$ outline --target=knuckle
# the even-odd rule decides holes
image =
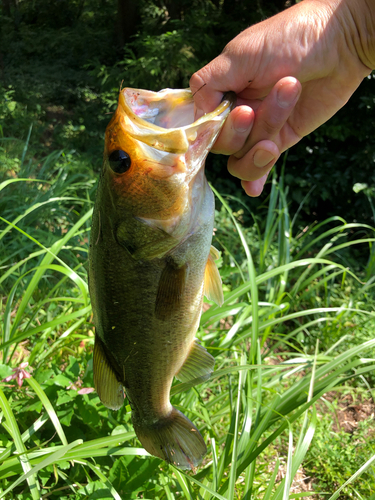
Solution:
[[[190,84],[190,87],[193,92],[197,90],[204,85],[204,81],[202,76],[201,75],[201,71],[197,71],[199,72],[196,72],[191,76],[189,84]]]
[[[241,180],[248,181],[254,180],[254,174],[251,167],[246,159],[244,161],[244,158],[238,159],[233,156],[231,156],[228,161],[227,168],[229,173],[233,176]]]
[[[261,125],[263,130],[267,135],[267,136],[271,136],[275,135],[275,133],[279,131],[280,127],[280,123],[272,117],[265,117],[262,121]]]

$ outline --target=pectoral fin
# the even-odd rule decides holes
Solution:
[[[142,259],[147,260],[151,260],[155,258],[161,258],[170,250],[175,247],[177,243],[175,239],[166,233],[164,233],[160,240],[153,241],[139,248],[134,252],[132,256],[137,260]]]
[[[101,341],[96,334],[93,358],[94,382],[95,387],[100,399],[105,406],[113,410],[118,410],[123,405],[124,399],[124,393],[122,385],[118,380],[114,371],[110,364],[106,355]]]
[[[214,368],[215,361],[212,355],[208,353],[206,349],[195,339],[187,358],[180,370],[176,375],[179,380],[185,383],[189,383],[193,386],[208,380],[212,373]]]
[[[126,249],[135,260],[151,260],[155,258],[161,258],[179,242],[176,239],[161,229],[151,225],[139,218],[133,217],[125,223],[121,223],[116,227],[115,234],[116,239],[119,244]]]
[[[219,271],[214,261],[219,258],[219,253],[215,247],[211,246],[210,252],[206,266],[205,270],[204,283],[204,294],[208,299],[213,301],[220,306],[223,304],[224,300],[222,288],[222,282]]]
[[[158,288],[155,306],[155,315],[158,319],[165,320],[169,318],[179,307],[182,301],[185,289],[186,279],[188,271],[188,265],[186,264],[179,266],[176,264],[172,258],[167,258],[165,267],[162,272],[159,283]]]

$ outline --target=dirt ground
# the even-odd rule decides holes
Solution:
[[[331,392],[324,395],[325,400],[332,402],[338,399],[338,406],[333,417],[332,429],[334,432],[343,431],[349,433],[353,433],[357,427],[359,422],[368,419],[374,419],[375,413],[375,407],[373,399],[365,399],[362,395],[358,394],[355,400],[352,394],[345,394],[341,396],[335,392]],[[291,487],[291,493],[314,492],[314,478],[306,475],[302,466],[297,472]],[[327,413],[327,405],[322,402],[318,402],[317,407],[318,413]],[[280,481],[285,473],[285,469],[280,466]]]

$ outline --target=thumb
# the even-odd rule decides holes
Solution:
[[[220,103],[225,92],[230,91],[239,92],[243,89],[240,81],[235,82],[236,73],[231,60],[225,54],[221,54],[216,58],[197,72],[193,74],[190,80],[190,85],[198,115],[199,111],[206,113],[213,111]]]

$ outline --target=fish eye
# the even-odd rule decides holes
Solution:
[[[121,150],[115,150],[110,154],[108,158],[109,162],[111,168],[115,173],[120,174],[124,173],[130,169],[131,163],[131,159],[129,155],[125,151]]]

